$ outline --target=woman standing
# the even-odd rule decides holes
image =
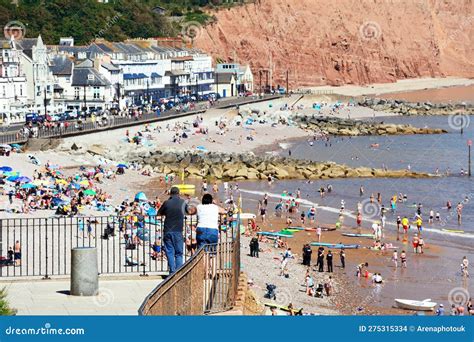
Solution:
[[[196,231],[197,249],[199,250],[202,246],[206,245],[217,244],[218,240],[219,232],[219,214],[224,214],[227,212],[222,208],[213,203],[213,198],[211,194],[205,193],[202,198],[202,204],[197,205],[195,208],[191,208],[190,213],[192,215],[197,214],[198,222]]]

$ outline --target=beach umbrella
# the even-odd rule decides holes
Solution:
[[[5,172],[11,172],[13,169],[11,167],[7,166],[2,166],[1,168],[0,166],[0,171]]]
[[[78,183],[82,186],[89,186],[90,184],[91,183],[87,180],[85,179],[83,180]]]
[[[125,163],[121,163],[117,165],[117,168],[128,168],[128,165],[124,164]]]
[[[5,172],[4,175],[8,177],[15,176],[19,176],[20,174],[19,172],[15,171],[7,171],[9,172]]]
[[[11,176],[7,178],[7,181],[14,182],[16,182],[18,180],[19,176]]]
[[[80,184],[76,183],[71,183],[70,186],[71,188],[80,189],[81,185],[80,187]]]
[[[26,183],[22,185],[21,188],[24,189],[28,189],[35,188],[36,186],[35,184],[31,183]]]
[[[38,180],[34,180],[32,183],[37,186],[44,186],[49,185],[50,182],[48,180],[44,180],[36,179]]]
[[[84,191],[85,196],[86,195],[88,195],[92,196],[96,194],[96,191],[92,189],[88,189]]]
[[[18,177],[17,180],[18,182],[25,183],[30,183],[32,180],[29,178],[25,176],[20,176],[22,177]]]
[[[148,200],[144,192],[138,192],[135,196],[135,201],[146,201]]]
[[[67,184],[67,181],[63,179],[56,179],[56,184],[60,184],[65,185]]]

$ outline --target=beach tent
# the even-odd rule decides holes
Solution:
[[[0,166],[0,171],[3,172],[11,172],[13,169],[11,167],[7,166],[2,166],[1,168]]]
[[[144,192],[138,192],[135,196],[135,201],[148,201],[147,197]]]

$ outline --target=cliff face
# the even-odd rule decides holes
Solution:
[[[244,64],[249,63],[252,67],[257,87],[259,83],[259,69],[271,70],[274,85],[279,84],[285,85],[286,71],[289,73],[290,86],[360,84],[391,82],[404,78],[454,76],[474,77],[474,0],[257,0],[254,4],[223,10],[213,13],[217,18],[216,22],[201,29],[195,40],[195,46],[209,52],[216,58],[228,61],[236,60]],[[262,75],[262,84],[266,79],[266,74]]]

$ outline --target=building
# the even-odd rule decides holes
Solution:
[[[6,124],[24,121],[27,101],[27,80],[23,71],[21,61],[21,51],[14,40],[0,40],[0,119],[4,125]]]
[[[216,80],[215,83],[215,92],[223,98],[228,97],[238,96],[237,85],[237,80],[236,73],[224,72],[216,72],[215,75]]]
[[[21,59],[22,68],[25,74],[27,81],[27,86],[28,106],[30,111],[43,114],[47,111],[52,113],[63,110],[56,105],[54,99],[54,78],[50,66],[50,61],[47,48],[40,35],[38,38],[23,38],[17,42],[18,47],[22,50]]]
[[[216,73],[232,73],[236,74],[237,79],[237,83],[238,93],[250,92],[254,92],[254,81],[253,74],[249,65],[243,66],[237,63],[220,63],[216,65]]]

